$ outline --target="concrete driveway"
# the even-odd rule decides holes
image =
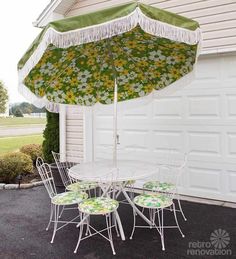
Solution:
[[[166,251],[161,250],[160,238],[156,230],[144,229],[137,229],[132,240],[128,239],[132,230],[133,218],[131,207],[121,204],[118,210],[121,218],[127,240],[123,241],[113,233],[114,243],[117,254],[113,256],[108,242],[98,236],[82,241],[77,254],[73,253],[77,240],[79,232],[77,228],[73,225],[67,226],[59,231],[56,235],[54,244],[50,244],[52,232],[52,226],[49,231],[44,230],[49,220],[50,203],[49,198],[43,186],[25,190],[0,190],[0,259],[26,259],[30,258],[43,259],[71,259],[75,258],[88,259],[189,259],[196,259],[235,258],[236,250],[235,209],[225,207],[195,203],[183,201],[182,205],[188,219],[185,223],[180,217],[180,223],[186,238],[182,238],[177,229],[169,229],[165,231]],[[229,233],[230,241],[226,248],[232,251],[232,255],[220,256],[211,255],[203,256],[195,256],[187,253],[192,242],[209,242],[212,231],[223,229]],[[94,222],[96,227],[103,227],[104,221],[104,217],[94,217]],[[173,214],[167,211],[164,218],[167,225],[173,222]],[[78,214],[77,210],[71,210],[63,215],[68,218]],[[141,220],[139,223],[144,224]]]

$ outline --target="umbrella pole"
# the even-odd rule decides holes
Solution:
[[[114,103],[113,108],[114,106],[113,113],[113,166],[116,167],[117,167],[117,98],[117,82],[116,78],[117,76],[117,72],[114,63],[111,46],[110,41],[110,39],[107,39],[108,51],[109,56],[111,61],[113,72],[114,84]]]
[[[116,167],[117,167],[117,83],[115,78],[114,96],[114,102],[113,119],[113,166]]]
[[[92,106],[92,115],[91,113],[92,117],[92,162],[94,162],[94,106]]]

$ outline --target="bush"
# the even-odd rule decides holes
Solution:
[[[25,145],[20,148],[20,152],[21,152],[30,156],[34,165],[35,165],[37,157],[42,157],[42,145],[38,144],[27,144],[29,145]]]
[[[43,134],[44,138],[43,145],[43,156],[47,163],[51,163],[55,161],[54,160],[51,151],[59,152],[59,114],[55,113],[52,113],[47,111],[47,122],[46,127]]]
[[[30,156],[25,154],[21,152],[12,152],[14,153],[9,153],[5,155],[0,158],[0,182],[11,183],[9,182],[14,182],[15,178],[20,174],[27,174],[32,173],[33,169],[33,165]]]

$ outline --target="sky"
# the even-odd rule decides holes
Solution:
[[[35,38],[40,32],[40,28],[35,28],[32,24],[37,18],[50,1],[51,0],[37,0],[39,1],[31,0],[13,0],[15,1],[2,0],[0,4],[1,15],[0,16],[0,34],[1,32],[0,41],[0,80],[4,82],[4,84],[8,90],[8,92],[10,103],[26,101],[18,92],[17,87],[18,89],[17,64],[18,62],[32,42]]]

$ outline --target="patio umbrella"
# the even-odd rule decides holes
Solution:
[[[199,25],[196,21],[162,10],[140,3],[135,2],[87,14],[69,18],[49,23],[41,32],[18,63],[19,85],[19,91],[38,106],[46,105],[51,109],[55,108],[55,104],[67,104],[87,106],[91,106],[97,103],[106,104],[114,103],[114,151],[113,158],[115,163],[116,159],[117,133],[117,103],[128,100],[149,95],[151,92],[160,90],[172,84],[192,71],[196,62],[198,49],[201,38]]]

